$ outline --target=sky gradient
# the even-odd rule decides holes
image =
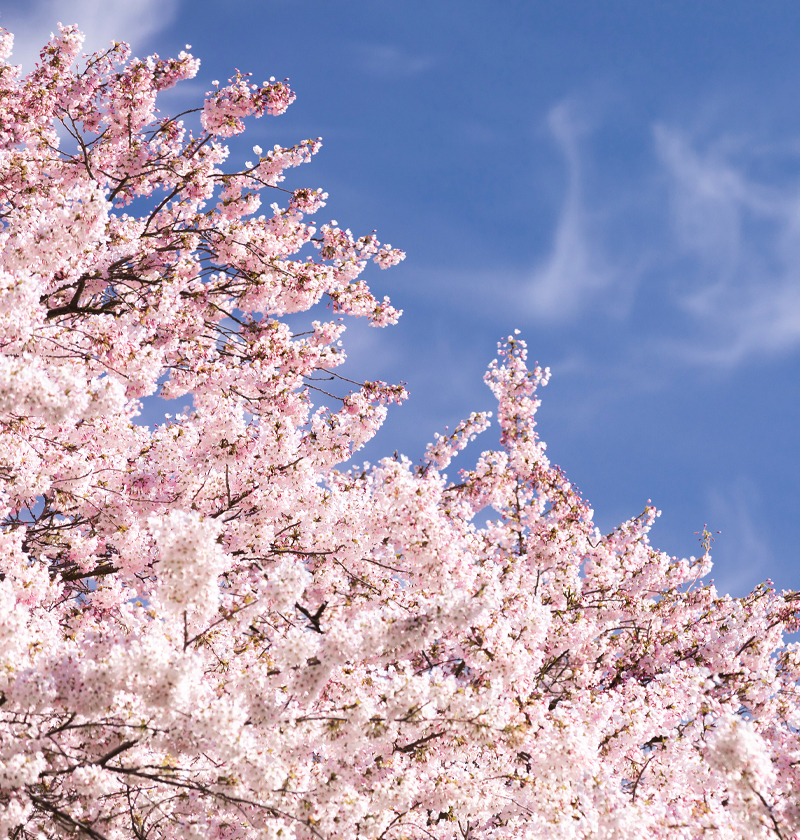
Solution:
[[[493,408],[482,377],[500,338],[519,328],[533,359],[553,369],[538,420],[550,456],[590,500],[603,531],[640,512],[650,498],[663,513],[652,534],[653,544],[677,556],[700,553],[696,535],[706,522],[716,536],[713,577],[720,588],[738,595],[768,577],[780,588],[800,588],[800,473],[800,50],[800,5],[793,2],[564,0],[405,2],[211,2],[207,0],[51,0],[25,3],[0,0],[0,23],[18,35],[15,57],[27,70],[57,21],[80,24],[94,50],[114,38],[131,41],[136,54],[176,54],[188,43],[202,62],[200,76],[166,96],[161,107],[168,114],[200,101],[214,79],[226,80],[237,67],[261,79],[288,77],[298,99],[285,116],[254,121],[242,140],[231,144],[234,163],[253,157],[250,148],[322,136],[324,148],[312,163],[293,172],[287,186],[323,187],[331,198],[318,219],[334,218],[358,234],[372,231],[409,254],[403,265],[368,279],[406,313],[398,326],[376,331],[356,323],[345,333],[349,376],[407,382],[412,399],[392,411],[385,427],[362,455],[372,461],[397,449],[416,461],[433,434],[476,410]],[[490,429],[459,461],[464,466],[497,438]]]

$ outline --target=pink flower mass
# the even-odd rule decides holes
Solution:
[[[96,840],[457,840],[591,840],[800,838],[800,648],[783,637],[797,628],[798,595],[764,586],[734,599],[703,583],[711,558],[674,559],[648,544],[654,508],[602,535],[585,500],[546,456],[533,421],[549,370],[528,366],[525,342],[510,335],[485,378],[497,401],[500,443],[453,479],[444,474],[455,455],[493,422],[477,413],[431,444],[420,466],[398,455],[364,467],[347,466],[405,390],[382,382],[351,383],[337,373],[347,315],[390,326],[401,314],[360,279],[371,261],[384,270],[405,257],[373,236],[307,220],[326,206],[321,189],[283,189],[284,171],[309,161],[321,149],[318,138],[262,151],[242,171],[227,170],[227,139],[244,131],[247,118],[282,114],[295,98],[287,82],[253,83],[242,73],[210,92],[191,118],[201,133],[156,110],[157,94],[199,72],[194,57],[131,59],[125,43],[83,58],[78,28],[62,26],[27,77],[10,62],[12,36],[0,36],[0,499],[0,836],[16,840],[87,837]],[[135,422],[143,397],[191,399],[193,408],[152,429]],[[284,315],[313,312],[300,331]]]

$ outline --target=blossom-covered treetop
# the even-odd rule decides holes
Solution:
[[[546,455],[533,421],[548,370],[528,365],[526,345],[516,334],[503,341],[485,379],[497,400],[500,443],[450,478],[451,459],[491,423],[488,414],[474,414],[430,445],[420,465],[399,456],[354,469],[353,458],[405,390],[382,382],[351,383],[336,371],[346,359],[340,341],[350,316],[386,327],[401,314],[367,285],[369,263],[387,269],[405,256],[376,238],[315,221],[328,196],[318,188],[286,189],[284,176],[320,150],[318,138],[262,151],[242,170],[229,167],[226,140],[244,132],[246,119],[283,113],[295,97],[287,82],[254,83],[242,73],[209,91],[202,106],[172,118],[156,110],[158,93],[198,74],[197,58],[132,58],[122,42],[84,58],[77,27],[61,27],[27,77],[11,63],[12,35],[0,38],[0,730],[0,835],[18,840],[86,837],[95,840],[422,840],[591,840],[794,838],[800,836],[799,650],[782,636],[796,627],[796,596],[764,586],[736,600],[703,583],[710,558],[673,559],[648,544],[654,508],[602,535],[585,500]],[[143,397],[186,398],[193,408],[152,429],[135,423]]]

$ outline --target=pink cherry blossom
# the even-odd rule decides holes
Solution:
[[[159,92],[198,73],[198,59],[132,58],[125,43],[81,58],[82,34],[62,26],[27,77],[9,61],[14,38],[0,34],[0,611],[0,836],[23,840],[84,836],[96,840],[402,840],[608,840],[800,838],[800,648],[784,636],[798,629],[798,595],[762,585],[744,598],[730,598],[705,582],[711,557],[672,558],[649,544],[654,507],[603,535],[586,500],[546,455],[534,418],[549,370],[528,363],[526,344],[515,334],[503,342],[485,378],[496,399],[500,442],[451,477],[443,471],[492,421],[479,412],[434,439],[418,466],[399,454],[365,466],[352,460],[406,393],[402,384],[348,382],[339,372],[347,315],[386,327],[402,314],[370,288],[372,274],[405,258],[371,232],[355,233],[314,217],[328,198],[320,188],[283,188],[286,171],[309,162],[322,146],[317,138],[255,154],[258,159],[237,171],[224,140],[245,130],[246,119],[283,113],[295,98],[286,81],[255,85],[239,71],[192,112],[175,119],[156,110]],[[156,394],[193,404],[153,429],[136,423],[141,398]]]

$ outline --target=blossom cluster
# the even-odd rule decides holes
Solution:
[[[526,344],[515,334],[503,341],[485,379],[496,399],[500,441],[451,479],[444,470],[493,421],[476,413],[431,443],[420,465],[398,455],[355,468],[352,456],[378,431],[390,403],[406,398],[403,386],[374,381],[354,385],[339,374],[347,315],[391,325],[401,313],[369,289],[367,267],[398,264],[403,252],[332,223],[310,224],[328,197],[318,188],[285,189],[284,174],[317,154],[317,138],[274,149],[232,172],[225,139],[243,132],[247,118],[281,114],[295,98],[286,81],[254,85],[241,73],[206,96],[196,127],[155,110],[159,92],[199,72],[195,57],[132,59],[124,43],[81,58],[82,35],[72,26],[60,28],[27,77],[10,62],[12,36],[0,34],[0,709],[0,837],[33,840],[83,836],[100,840],[402,840],[606,840],[800,838],[800,648],[783,637],[797,627],[799,595],[761,586],[743,598],[730,598],[704,582],[711,558],[670,558],[647,540],[657,511],[650,507],[605,535],[597,530],[589,504],[548,457],[535,429],[535,414],[550,371],[528,364]],[[141,398],[156,394],[192,404],[153,429],[136,423]]]

